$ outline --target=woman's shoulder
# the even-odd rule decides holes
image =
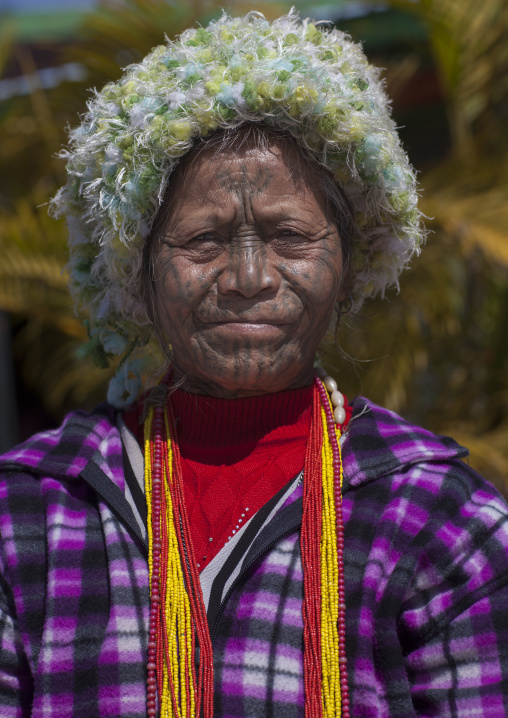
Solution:
[[[351,487],[368,485],[386,478],[391,485],[402,486],[408,484],[429,494],[429,501],[445,492],[450,499],[454,496],[459,504],[478,492],[484,497],[484,501],[496,500],[506,508],[506,501],[493,486],[466,463],[470,452],[450,437],[434,433],[403,418],[394,412],[379,406],[361,396],[352,402],[353,413],[348,428],[347,439],[344,443],[343,454],[344,473]]]
[[[6,476],[15,473],[50,476],[57,478],[75,478],[98,450],[106,459],[112,451],[118,453],[119,435],[116,425],[116,411],[110,404],[102,403],[91,412],[73,411],[66,415],[62,423],[58,428],[38,433],[0,456],[0,475]]]
[[[388,536],[394,551],[407,556],[411,554],[416,562],[421,559],[432,565],[451,566],[467,557],[478,566],[496,566],[496,574],[502,574],[505,582],[508,575],[508,504],[495,487],[466,463],[468,451],[451,438],[432,433],[365,399],[359,398],[353,402],[353,415],[343,447],[343,468],[351,521],[355,527],[355,536],[372,536],[373,546],[381,536],[381,546]]]

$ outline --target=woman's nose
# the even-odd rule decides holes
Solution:
[[[280,277],[276,268],[270,260],[270,254],[264,241],[260,239],[250,238],[231,241],[227,258],[227,263],[218,280],[218,289],[221,294],[237,293],[247,298],[252,298],[260,293],[277,291],[280,281]]]

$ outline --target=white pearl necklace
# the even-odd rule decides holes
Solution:
[[[320,379],[322,380],[325,387],[330,395],[330,399],[334,408],[333,414],[335,422],[338,424],[343,424],[346,417],[344,406],[345,400],[343,394],[338,389],[336,381],[331,377],[321,368],[317,368],[315,372]]]

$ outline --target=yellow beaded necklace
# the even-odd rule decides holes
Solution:
[[[147,716],[156,716],[159,708],[161,718],[213,718],[213,657],[210,637],[184,500],[179,451],[170,402],[164,406],[150,407],[145,423],[145,486],[148,515],[149,571],[151,605],[148,649]],[[304,503],[301,535],[302,561],[304,577],[304,670],[306,718],[349,718],[349,699],[345,650],[345,614],[343,564],[344,530],[342,522],[342,466],[339,441],[341,430],[335,419],[329,396],[322,381],[316,376],[312,420],[304,467]],[[196,671],[196,647],[200,654],[199,667]]]

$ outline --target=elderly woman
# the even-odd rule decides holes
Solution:
[[[71,413],[60,429],[39,435],[4,456],[1,466],[0,699],[2,716],[55,716],[319,717],[500,716],[508,713],[508,512],[498,493],[460,460],[468,453],[451,440],[432,434],[361,398],[348,405],[333,379],[314,369],[317,348],[335,317],[393,284],[422,239],[414,176],[398,140],[377,73],[347,36],[289,15],[271,24],[255,13],[185,32],[178,40],[159,47],[95,97],[67,152],[69,180],[55,200],[55,210],[67,214],[70,233],[70,283],[78,304],[88,315],[89,351],[98,363],[118,362],[106,403],[90,414]]]

